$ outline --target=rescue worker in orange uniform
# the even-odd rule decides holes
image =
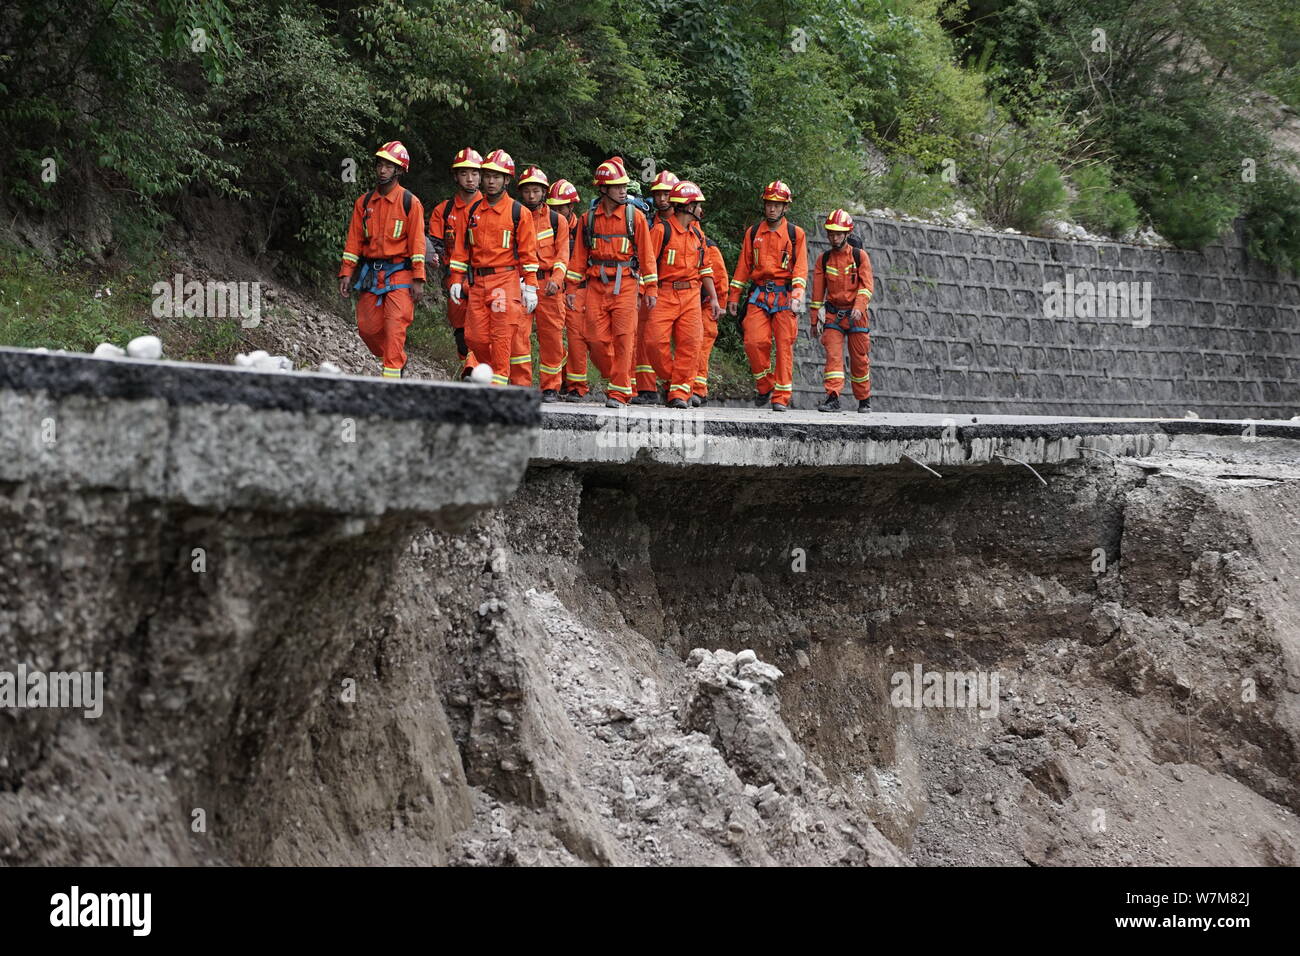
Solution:
[[[354,274],[357,278],[351,287],[361,292],[357,305],[358,331],[370,353],[380,359],[383,378],[400,379],[408,358],[404,349],[407,330],[413,319],[415,305],[423,296],[426,245],[423,208],[418,197],[400,185],[399,178],[410,166],[409,153],[400,141],[389,141],[376,152],[376,187],[359,198],[354,205],[338,275],[340,295],[347,299]]]
[[[632,374],[637,324],[638,290],[651,310],[656,305],[657,277],[653,271],[654,251],[645,215],[626,202],[629,179],[620,157],[614,157],[598,166],[593,182],[601,195],[598,204],[578,219],[577,234],[567,277],[574,283],[586,280],[587,341],[591,357],[607,381],[606,407],[622,407],[632,399]],[[634,255],[642,265],[639,277],[633,267]],[[570,306],[576,304],[576,295],[571,293],[566,297]]]
[[[697,224],[700,205],[704,199],[702,191],[691,180],[675,183],[670,192],[670,201],[676,208],[671,216],[657,219],[651,233],[655,248],[659,289],[657,303],[652,310],[646,335],[647,351],[657,376],[667,381],[667,407],[687,409],[699,361],[699,349],[703,334],[701,310],[701,288],[707,295],[711,315],[716,320],[719,308],[706,249],[706,238]]]
[[[467,147],[457,152],[451,163],[452,176],[456,185],[456,192],[453,197],[431,207],[428,219],[428,264],[444,269],[443,285],[444,293],[450,288],[452,277],[451,270],[447,268],[447,260],[454,245],[456,230],[463,227],[469,206],[482,197],[479,191],[482,157],[477,151]],[[466,377],[477,362],[468,351],[464,331],[467,309],[467,300],[454,303],[447,299],[447,313],[462,363],[461,378]]]
[[[646,330],[649,326],[651,311],[642,300],[639,310],[635,375],[635,386],[637,393],[631,404],[644,405],[658,404],[659,397],[656,385],[656,373],[649,356]],[[655,211],[650,220],[652,231],[655,225],[667,220],[674,214],[668,197],[672,189],[680,180],[670,171],[660,171],[649,188]]]
[[[448,266],[456,274],[448,294],[454,303],[468,295],[466,338],[470,350],[491,363],[493,385],[507,385],[515,355],[511,352],[520,326],[524,326],[537,305],[537,251],[532,215],[506,192],[506,184],[515,174],[514,160],[499,148],[488,154],[481,165],[483,198],[469,206],[465,228],[456,235]],[[531,361],[531,352],[523,359]]]
[[[870,413],[870,349],[868,305],[873,294],[873,273],[868,253],[849,245],[848,238],[854,227],[853,219],[843,209],[836,209],[826,218],[825,227],[831,248],[818,257],[813,270],[813,286],[810,319],[812,335],[817,336],[818,324],[822,323],[821,341],[826,353],[824,382],[827,398],[816,406],[820,412],[840,411],[839,397],[844,385],[844,347],[846,338],[849,350],[852,393],[858,400],[857,412]]]
[[[707,404],[708,392],[708,372],[711,353],[719,333],[717,320],[721,307],[721,300],[717,311],[710,309],[702,289],[702,325],[703,333],[699,356],[698,370],[694,379],[690,404],[693,408]],[[715,241],[706,237],[706,258],[716,285],[720,288],[728,273],[723,254]],[[702,205],[699,210],[699,216],[703,214]]]
[[[790,189],[778,179],[763,190],[764,221],[746,231],[742,239],[739,259],[731,283],[729,314],[737,315],[743,303],[742,328],[745,349],[756,384],[755,407],[770,403],[773,412],[787,411],[793,392],[793,349],[798,330],[795,313],[804,311],[807,268],[807,244],[804,230],[786,220],[786,211],[793,199]],[[776,348],[775,362],[771,359],[774,339]],[[746,298],[750,282],[754,286]]]
[[[585,292],[577,297],[576,306],[570,307],[565,301],[565,356],[563,401],[578,402],[587,392],[587,346],[585,338]],[[567,225],[566,264],[572,257],[576,235],[577,217],[574,211],[580,201],[579,193],[568,180],[558,179],[549,189],[546,204],[556,210]],[[575,291],[573,281],[567,278],[566,265],[566,291]]]
[[[565,361],[564,341],[565,325],[565,303],[561,293],[565,284],[569,254],[569,225],[566,219],[544,202],[548,194],[550,183],[544,172],[531,165],[518,180],[520,199],[533,215],[539,262],[538,285],[544,283],[534,316],[539,351],[540,383],[544,402],[558,401]],[[531,364],[511,367],[511,384],[531,385]],[[517,339],[514,351],[522,349],[532,355],[527,331],[529,323],[525,322],[522,345]],[[522,381],[516,378],[519,369],[523,369]]]

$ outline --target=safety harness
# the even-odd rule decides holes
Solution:
[[[852,316],[853,308],[833,309],[826,306],[826,315],[823,325],[823,329],[834,329],[844,334],[855,333],[870,333],[869,325],[859,326],[854,325]]]
[[[829,329],[836,329],[845,335],[852,332],[863,333],[870,333],[869,325],[855,326],[852,319],[853,306],[842,308],[834,308],[828,304],[825,308],[826,317],[822,328]],[[863,268],[862,250],[857,246],[845,244],[850,249],[854,262],[854,266],[860,274]],[[820,255],[817,267],[822,273],[824,283],[826,274],[827,260],[832,250],[828,249]],[[866,312],[864,308],[864,322]]]
[[[375,294],[378,305],[382,305],[385,295],[390,292],[411,287],[411,283],[393,283],[392,278],[397,272],[414,269],[410,257],[395,260],[380,258],[360,258],[353,290]],[[370,204],[378,190],[371,190],[364,196],[362,218],[363,236],[369,238],[368,223],[370,215]],[[413,193],[399,185],[403,190],[402,202],[404,214],[409,216],[413,200]]]
[[[635,236],[635,221],[634,206],[630,201],[624,203],[626,227],[625,232],[610,234],[596,233],[594,223],[598,202],[592,205],[587,214],[583,237],[589,253],[588,264],[599,266],[601,271],[599,277],[603,284],[608,285],[610,280],[606,275],[606,269],[614,268],[614,285],[613,294],[618,295],[621,288],[621,279],[625,269],[635,276],[639,275],[635,254],[629,260],[608,260],[591,258],[590,254],[594,249],[596,239],[624,240],[625,246],[622,251],[629,252],[633,249]]]
[[[352,289],[375,294],[378,304],[382,305],[384,297],[387,293],[401,289],[411,288],[411,283],[393,283],[392,278],[396,273],[412,269],[412,261],[408,258],[396,260],[362,258],[356,274],[356,281]]]
[[[750,282],[746,305],[756,305],[771,316],[781,311],[789,310],[792,287],[790,282],[782,283],[771,280],[764,283]],[[796,247],[796,235],[795,226],[787,220],[786,225],[790,248],[782,264],[787,267]],[[749,228],[747,239],[751,251],[760,222]],[[745,310],[740,310],[738,318],[742,327]]]

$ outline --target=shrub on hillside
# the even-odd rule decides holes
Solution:
[[[1240,208],[1230,193],[1225,194],[1218,184],[1197,181],[1178,183],[1165,179],[1153,192],[1149,205],[1153,225],[1160,234],[1180,248],[1200,248],[1220,238],[1230,227]]]
[[[1071,218],[1095,232],[1117,237],[1125,236],[1135,230],[1139,223],[1140,217],[1136,204],[1128,192],[1114,185],[1109,168],[1101,163],[1081,168],[1071,175],[1077,192],[1069,208]]]
[[[1260,171],[1256,182],[1250,185],[1246,191],[1248,202],[1245,225],[1249,253],[1259,259],[1300,274],[1300,185],[1275,164],[1271,164]]]

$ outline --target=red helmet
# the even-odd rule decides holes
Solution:
[[[788,186],[779,179],[768,184],[764,190],[762,196],[763,201],[774,201],[788,203],[792,203],[792,194]]]
[[[493,171],[502,173],[508,176],[513,176],[516,168],[514,160],[503,150],[497,149],[490,152],[484,159],[481,166],[482,171]]]
[[[549,181],[545,173],[536,166],[528,166],[518,181],[518,185],[534,184],[549,187]]]
[[[561,178],[550,186],[546,203],[550,205],[562,205],[581,202],[578,191],[568,180]]]
[[[462,149],[454,156],[451,164],[451,168],[470,168],[477,169],[481,167],[483,162],[483,158],[478,152],[471,148],[467,147]]]
[[[601,164],[596,170],[593,182],[597,187],[611,185],[628,184],[630,180],[623,165],[622,157],[615,156]]]
[[[672,172],[666,171],[662,171],[657,176],[649,188],[650,192],[663,190],[670,191],[678,184],[679,180]]]
[[[384,144],[374,155],[398,165],[405,171],[409,171],[410,165],[409,153],[400,141],[391,141]]]
[[[677,182],[670,190],[669,202],[679,204],[687,204],[704,201],[705,197],[700,188],[690,180]]]
[[[825,229],[828,231],[851,232],[854,228],[854,223],[852,217],[842,209],[835,209],[828,216],[825,223]]]

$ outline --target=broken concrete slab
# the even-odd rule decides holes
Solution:
[[[523,389],[485,389],[457,383],[400,382],[312,373],[279,374],[187,363],[63,356],[0,348],[0,481],[127,491],[144,498],[215,510],[262,507],[364,515],[396,513],[431,514],[448,509],[463,511],[500,503],[516,486],[528,461],[539,416],[537,396]]]

